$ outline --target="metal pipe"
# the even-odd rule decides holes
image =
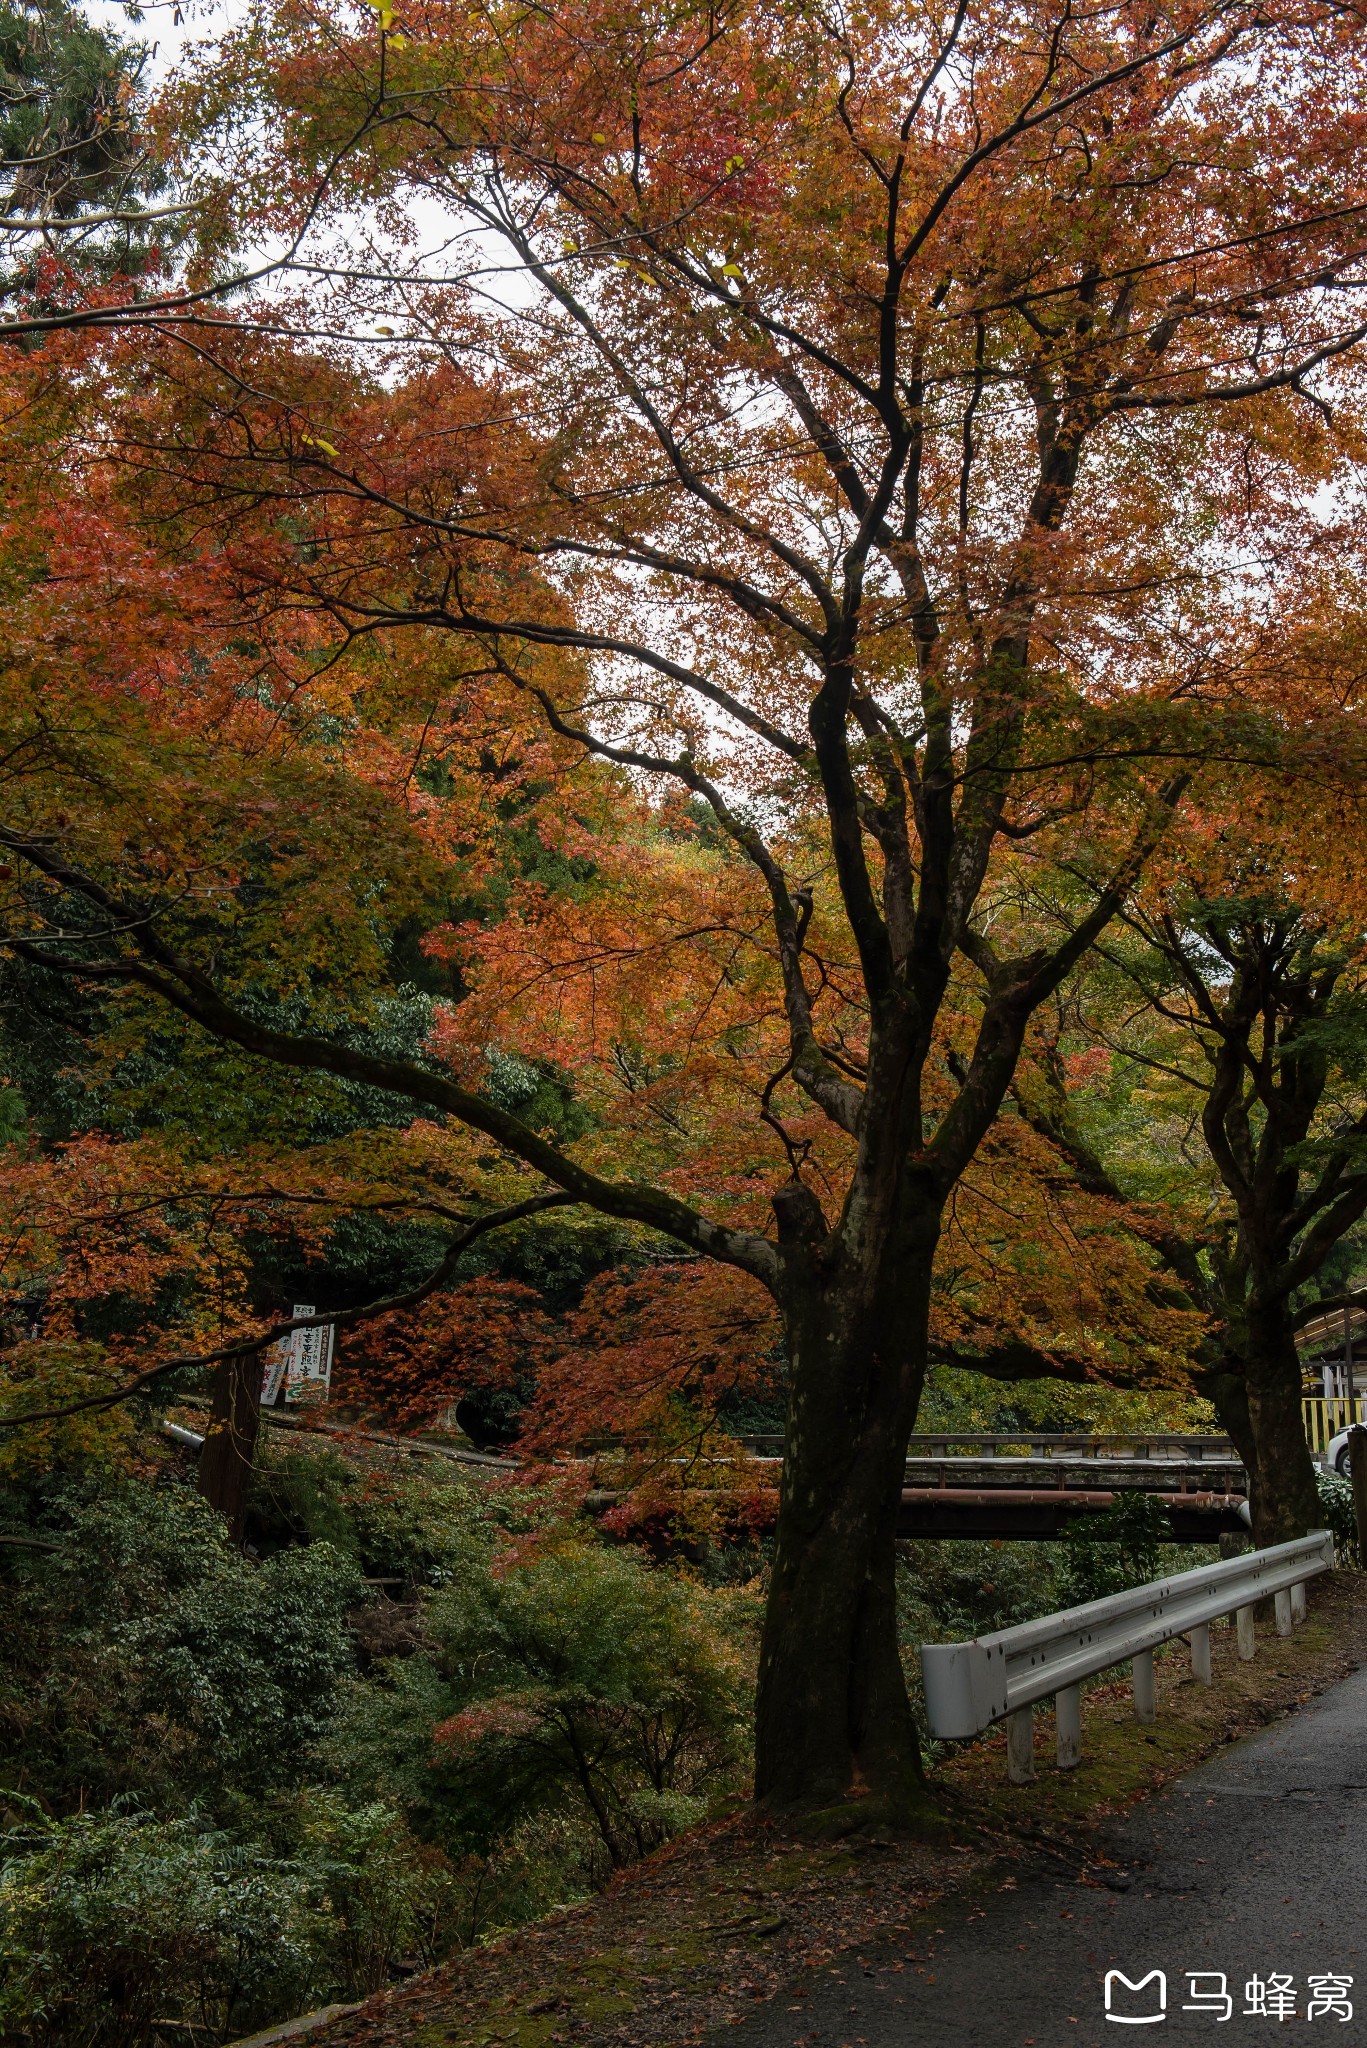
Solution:
[[[175,1441],[183,1445],[197,1450],[202,1448],[205,1440],[203,1436],[182,1427],[172,1422],[163,1420],[160,1426],[162,1431]]]

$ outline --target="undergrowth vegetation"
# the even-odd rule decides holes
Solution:
[[[761,1582],[739,1583],[734,1559],[680,1546],[653,1562],[638,1545],[609,1541],[546,1487],[493,1483],[438,1460],[365,1458],[266,1434],[242,1551],[194,1490],[192,1463],[154,1434],[125,1432],[53,1471],[14,1471],[0,1486],[0,1622],[6,1645],[0,1699],[0,2038],[50,2048],[133,2048],[230,2039],[328,2000],[357,1998],[561,1903],[587,1897],[613,1874],[745,1793]],[[978,1633],[1082,1596],[1099,1575],[1146,1575],[1154,1565],[1143,1512],[1058,1544],[947,1543],[903,1545],[901,1630],[914,1686],[917,1641]]]
[[[189,1471],[144,1442],[141,1469],[89,1468],[12,1482],[0,1496],[0,1616],[8,1651],[0,1686],[0,2032],[6,2040],[117,2048],[190,2038],[222,2041],[331,1998],[355,1998],[558,1902],[582,1897],[745,1783],[755,1596],[705,1585],[583,1531],[543,1492],[482,1488],[446,1467],[364,1468],[328,1451],[266,1455],[243,1554],[191,1487]]]

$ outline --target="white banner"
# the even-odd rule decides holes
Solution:
[[[265,1356],[262,1386],[262,1404],[268,1406],[277,1405],[283,1384],[285,1402],[326,1402],[329,1395],[335,1331],[332,1324],[295,1330],[270,1347]],[[317,1311],[311,1304],[294,1304],[291,1313],[294,1318],[312,1317]]]
[[[334,1326],[329,1324],[296,1330],[291,1334],[290,1351],[286,1369],[284,1398],[287,1403],[313,1402],[324,1403],[328,1400],[334,1339]],[[313,1316],[314,1307],[295,1304],[294,1317]]]
[[[290,1360],[292,1336],[298,1336],[297,1332],[279,1340],[265,1352],[261,1398],[263,1406],[276,1405]]]

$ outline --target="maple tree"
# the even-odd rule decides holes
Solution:
[[[1102,944],[1107,970],[1073,998],[1058,1030],[1018,1083],[1017,1093],[1033,1126],[1057,1143],[1084,1184],[1123,1203],[1117,1224],[1140,1233],[1208,1324],[1192,1360],[1194,1377],[1235,1442],[1248,1472],[1255,1534],[1260,1542],[1280,1541],[1318,1525],[1321,1512],[1301,1416],[1303,1377],[1296,1332],[1346,1298],[1333,1277],[1334,1254],[1367,1212],[1367,1179],[1363,1172],[1363,954],[1360,934],[1340,908],[1293,902],[1280,875],[1249,853],[1246,840],[1218,868],[1145,894],[1125,910],[1122,929]],[[1112,1054],[1089,1088],[1067,1089],[1061,1048],[1065,1033],[1089,1036]],[[1149,1114],[1141,1164],[1101,1105],[1114,1090],[1137,1095]],[[1194,1162],[1178,1133],[1188,1124],[1200,1132]],[[1134,1202],[1136,1178],[1146,1179],[1157,1200]],[[1212,1179],[1225,1198],[1212,1207]],[[1157,1130],[1172,1136],[1155,1148]]]
[[[345,232],[351,251],[315,250],[327,298],[213,321],[128,358],[82,517],[108,607],[138,627],[116,665],[157,729],[154,765],[90,772],[111,731],[10,786],[15,946],[48,969],[157,1003],[255,1058],[367,1085],[481,1134],[531,1182],[747,1275],[773,1298],[788,1352],[788,1446],[757,1700],[757,1791],[771,1801],[916,1800],[916,1743],[895,1639],[894,1530],[904,1448],[920,1400],[944,1220],[997,1121],[1029,1023],[1123,906],[1208,757],[1276,776],[1307,745],[1331,763],[1357,699],[1286,703],[1243,655],[1276,621],[1276,589],[1230,572],[1232,546],[1288,575],[1319,541],[1312,501],[1356,456],[1362,42],[1355,21],[1327,7],[962,5],[949,19],[873,7],[842,23],[800,6],[642,17],[419,5],[373,28],[288,5],[255,16],[182,96],[177,117],[243,139],[234,200],[252,233]],[[496,924],[454,914],[420,878],[465,844],[460,791],[491,791],[480,748],[528,785],[548,784],[546,831],[595,872],[576,897],[513,885]],[[420,1059],[376,1051],[323,958],[354,942],[363,986],[376,901],[411,910],[454,979]],[[486,1083],[491,1040],[562,1067],[591,1114],[581,1134],[553,1135],[502,1106]],[[446,214],[454,252],[436,272],[403,253],[421,204]],[[1038,877],[1064,869],[1074,892],[1065,930],[1037,913]],[[147,583],[167,595],[167,647],[145,662]],[[373,369],[328,337],[378,333],[395,331]],[[295,790],[288,822],[271,822],[272,780]],[[353,223],[368,205],[379,225],[359,260]],[[589,834],[572,791],[616,827]]]

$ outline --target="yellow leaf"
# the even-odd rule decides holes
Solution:
[[[318,448],[329,457],[336,458],[339,452],[336,447],[321,437],[317,437],[307,434],[302,434],[301,439],[306,445]]]
[[[607,137],[603,134],[595,131],[590,138],[595,145],[604,146],[607,144]]]
[[[721,272],[723,276],[739,278],[744,274],[739,266],[733,263],[730,263],[723,266]]]
[[[389,36],[389,46],[394,49],[402,49],[407,47],[408,38],[400,33],[395,32]]]

